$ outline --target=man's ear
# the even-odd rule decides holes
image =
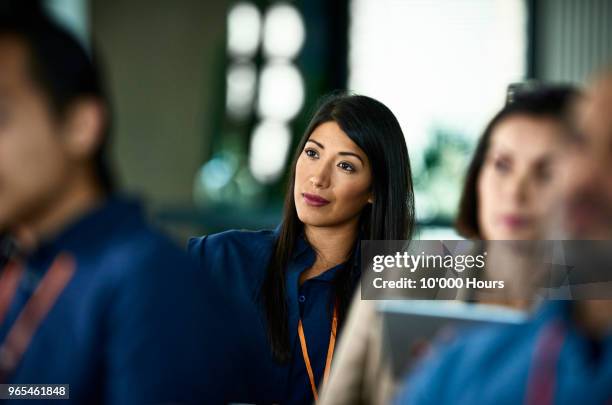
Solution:
[[[76,101],[69,109],[65,118],[63,128],[64,142],[67,154],[74,160],[88,160],[93,156],[103,140],[103,130],[106,118],[106,112],[101,102],[94,98],[83,98]]]

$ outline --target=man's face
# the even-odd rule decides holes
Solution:
[[[565,204],[564,227],[571,239],[588,239],[607,240],[612,239],[612,75],[595,83],[587,95],[576,105],[576,134],[570,144],[565,164],[564,199]]]
[[[70,171],[62,141],[61,131],[51,112],[49,102],[44,93],[30,77],[28,48],[17,38],[5,35],[0,37],[0,232],[29,222],[46,210],[52,200],[60,193]]]

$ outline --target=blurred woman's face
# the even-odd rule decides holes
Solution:
[[[370,164],[366,155],[346,134],[334,121],[321,124],[311,134],[297,162],[294,189],[294,199],[299,219],[306,225],[320,227],[329,227],[346,225],[352,222],[356,224],[360,214],[366,205],[372,202],[371,186],[372,178]]]
[[[477,182],[478,204],[478,221],[483,239],[492,240],[525,240],[542,238],[546,231],[549,215],[557,199],[559,190],[555,181],[558,176],[556,167],[561,147],[560,138],[564,129],[560,123],[551,118],[542,118],[525,115],[514,115],[504,119],[493,129],[487,154]]]

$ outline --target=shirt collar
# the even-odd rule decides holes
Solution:
[[[140,204],[136,200],[118,196],[110,196],[81,216],[67,225],[53,237],[40,242],[36,250],[26,255],[26,261],[29,267],[37,269],[46,269],[54,258],[61,252],[69,252],[96,251],[96,242],[107,237],[109,233],[119,225],[123,226],[143,221],[142,209]]]
[[[289,270],[297,272],[299,274],[313,265],[316,259],[316,253],[314,249],[307,240],[304,233],[302,232],[296,241]],[[342,263],[331,268],[312,279],[315,280],[330,281],[334,279],[336,272],[346,264]],[[353,266],[357,268],[352,274],[360,275],[361,249],[361,240],[357,239],[353,254],[354,260]]]
[[[292,262],[298,261],[302,261],[310,267],[314,263],[315,255],[314,249],[312,247],[308,242],[303,231],[301,231],[300,234],[296,240],[292,254],[291,259]],[[279,239],[282,223],[276,227],[274,231],[275,239]]]

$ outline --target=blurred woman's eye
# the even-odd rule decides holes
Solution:
[[[544,182],[548,182],[550,181],[552,177],[552,172],[551,174],[550,170],[545,170],[547,171],[542,171],[538,173],[538,177],[539,181]]]
[[[317,158],[318,156],[318,152],[313,149],[308,148],[304,150],[304,153],[310,158]]]
[[[354,172],[355,170],[354,166],[349,163],[345,162],[340,162],[337,166],[341,168],[343,170],[349,172]]]
[[[537,168],[536,175],[537,180],[543,183],[549,182],[552,179],[553,175],[553,169],[550,164],[545,164],[547,165],[542,165]]]
[[[493,161],[493,165],[496,171],[500,173],[504,174],[509,172],[511,168],[511,163],[506,159],[500,158],[498,158]]]

